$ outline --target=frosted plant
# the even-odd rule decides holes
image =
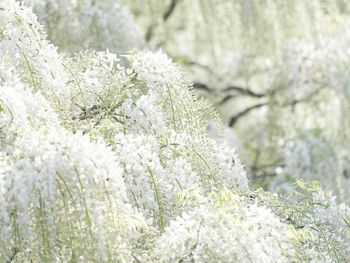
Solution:
[[[143,38],[140,30],[133,20],[133,18],[129,11],[124,7],[122,1],[108,0],[97,1],[89,0],[80,1],[66,0],[54,1],[56,0],[25,0],[24,2],[33,8],[34,13],[39,17],[40,23],[44,25],[48,34],[49,39],[62,50],[71,53],[86,49],[104,50],[108,49],[114,52],[124,52],[133,48],[143,46]]]

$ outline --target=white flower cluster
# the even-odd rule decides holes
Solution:
[[[143,132],[147,132],[152,131],[156,134],[162,133],[166,130],[165,123],[165,118],[162,110],[160,106],[155,101],[156,97],[152,93],[145,95],[141,95],[135,102],[131,99],[126,100],[123,106],[125,115],[129,116],[129,121],[134,124],[130,127],[134,133]]]

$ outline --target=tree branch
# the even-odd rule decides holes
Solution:
[[[226,96],[217,104],[222,105],[228,101],[230,100],[238,97],[238,95],[232,95],[230,94]]]
[[[253,97],[256,98],[262,98],[268,96],[268,94],[273,94],[273,91],[268,91],[265,93],[258,93],[251,90],[252,89],[237,87],[239,86],[229,86],[223,90],[224,92],[235,91],[239,93],[240,95]],[[221,105],[225,103],[231,99],[238,97],[238,95],[237,94],[231,95],[233,94],[227,94],[219,103],[219,105]]]
[[[152,38],[153,36],[153,32],[155,25],[153,24],[149,26],[146,33],[145,38],[148,43]]]
[[[238,120],[242,117],[247,114],[251,111],[267,105],[269,103],[265,102],[264,103],[256,104],[250,107],[249,107],[242,111],[232,117],[231,118],[229,124],[230,127],[233,127]],[[294,99],[281,105],[282,107],[285,106],[289,106],[294,107],[298,104],[301,103],[306,102],[312,98],[312,96],[317,95],[322,89],[322,87],[317,89],[308,95],[303,98],[299,99]]]
[[[192,85],[193,88],[199,90],[204,90],[209,93],[211,93],[211,89],[205,84],[197,82],[194,82]]]
[[[14,247],[13,252],[10,258],[7,262],[7,263],[11,263],[14,259],[18,252],[19,252],[17,248],[15,248]]]
[[[256,104],[250,107],[249,107],[235,115],[230,118],[229,127],[233,127],[238,120],[242,117],[247,114],[251,111],[255,109],[260,108],[267,105],[267,102],[264,103]]]
[[[250,96],[258,98],[261,98],[266,96],[266,94],[258,93],[255,92],[247,88],[243,88],[236,86],[231,86],[226,88],[222,91],[227,92],[233,90],[239,92],[241,94]]]
[[[199,62],[194,61],[189,58],[185,56],[177,56],[179,57],[174,57],[175,60],[179,62],[178,63],[189,66],[195,66],[201,68],[205,70],[209,73],[213,75],[217,78],[217,80],[223,81],[224,79],[225,78],[221,76],[210,68],[210,67],[204,64],[202,64]]]
[[[162,16],[163,22],[165,23],[171,16],[174,12],[177,5],[179,1],[180,0],[171,0],[171,2],[170,4]],[[154,23],[152,23],[148,28],[145,37],[146,41],[148,42],[153,38],[153,34],[155,27],[156,29],[156,24]]]
[[[171,0],[171,2],[168,8],[164,14],[163,17],[163,21],[166,22],[170,17],[173,13],[175,9],[178,2],[178,0]]]

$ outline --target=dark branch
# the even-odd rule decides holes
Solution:
[[[246,95],[258,98],[261,98],[266,96],[266,94],[258,93],[255,92],[249,89],[247,89],[235,86],[231,86],[226,88],[223,90],[224,92],[233,91],[231,90],[236,91],[243,95]]]
[[[146,41],[148,42],[152,39],[153,35],[153,31],[155,26],[152,24],[152,26],[151,24],[147,30],[145,37]]]
[[[211,93],[211,89],[205,84],[197,82],[194,82],[192,86],[194,89],[200,90],[204,90],[209,93]]]
[[[164,14],[163,16],[163,20],[164,22],[168,20],[169,18],[173,13],[178,2],[178,0],[171,0],[171,2],[168,8]]]
[[[164,22],[165,23],[171,16],[173,14],[179,0],[171,0],[171,2],[167,9],[163,15],[162,17]],[[146,41],[149,42],[153,38],[154,34],[154,29],[155,29],[157,25],[156,23],[152,23],[148,28],[145,37]]]
[[[254,105],[240,112],[232,117],[231,118],[229,124],[230,127],[233,127],[238,120],[243,116],[247,114],[251,111],[258,108],[265,106],[269,103],[266,102],[264,103],[262,103]],[[319,88],[314,91],[307,96],[303,97],[305,98],[298,99],[294,99],[290,101],[283,104],[281,105],[284,106],[288,106],[295,107],[297,104],[306,102],[319,93],[322,89],[323,88]]]
[[[178,62],[184,65],[191,66],[195,66],[205,70],[209,73],[216,77],[217,79],[221,81],[225,79],[224,78],[214,71],[208,66],[192,60],[190,58],[186,57],[175,57],[175,60],[178,60]],[[184,62],[183,60],[182,62],[181,58],[185,58]],[[180,58],[180,60],[178,59]]]
[[[231,117],[229,124],[230,127],[233,127],[238,120],[242,117],[247,114],[251,111],[255,109],[260,108],[267,105],[266,101],[265,103],[262,103],[254,105],[246,109]]]
[[[13,252],[10,258],[7,262],[7,263],[11,263],[14,259],[18,252],[19,252],[17,248],[15,248],[14,247]]]
[[[230,95],[232,94],[225,96],[219,103],[219,105],[221,105],[225,103],[231,99],[238,97],[238,95]]]

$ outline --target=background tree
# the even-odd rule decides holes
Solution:
[[[176,62],[180,63],[200,94],[213,102],[219,111],[224,122],[234,130],[227,133],[245,163],[252,179],[256,180],[258,186],[263,185],[274,190],[287,190],[285,182],[292,178],[318,179],[326,188],[348,201],[348,157],[349,125],[348,121],[349,107],[348,93],[349,35],[347,29],[349,25],[349,3],[345,1],[292,1],[284,2],[271,0],[255,1],[193,1],[179,0],[177,1],[152,1],[144,8],[141,1],[125,1],[135,15],[136,19],[144,29],[146,38],[151,46],[162,47]]]

